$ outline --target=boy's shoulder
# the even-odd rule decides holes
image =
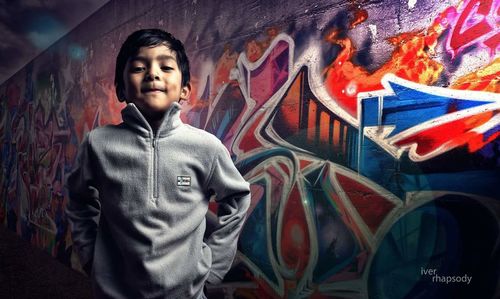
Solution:
[[[124,122],[119,124],[108,124],[96,127],[95,128],[91,130],[92,134],[101,134],[112,133],[123,130],[125,126]]]
[[[122,123],[117,125],[111,124],[109,124],[97,127],[88,132],[89,139],[96,140],[102,140],[111,137],[118,137],[116,136],[121,134],[119,133],[125,131],[124,124]]]
[[[211,133],[199,128],[194,127],[188,124],[183,124],[184,132],[180,136],[187,142],[192,143],[197,146],[202,145],[210,147],[214,147],[219,148],[217,147],[223,146],[220,140],[216,136]]]
[[[175,140],[174,142],[184,147],[188,147],[198,151],[203,151],[207,153],[215,151],[216,152],[225,148],[221,141],[213,134],[202,129],[194,127],[188,124],[183,123],[180,127],[176,134],[171,135]],[[122,141],[129,138],[133,139],[145,132],[136,132],[123,123],[116,125],[109,124],[95,128],[89,132],[89,139],[94,142],[107,141],[116,140],[118,139]]]

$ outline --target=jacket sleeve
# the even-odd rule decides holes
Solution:
[[[67,186],[69,193],[69,201],[66,207],[66,215],[71,228],[73,243],[76,250],[79,256],[81,264],[87,273],[90,269],[93,258],[96,237],[100,214],[99,192],[95,186],[93,173],[90,165],[89,152],[89,135],[86,135],[79,149],[76,162],[67,180]]]
[[[246,213],[250,205],[250,192],[249,183],[246,182],[234,165],[226,148],[220,142],[220,148],[212,165],[212,170],[208,184],[208,188],[209,192],[216,195],[216,200],[218,204],[218,222],[214,231],[209,237],[206,242],[212,251],[212,265],[210,273],[207,279],[208,283],[213,284],[220,283],[225,275],[229,270],[236,254],[238,237],[244,223],[246,217]]]

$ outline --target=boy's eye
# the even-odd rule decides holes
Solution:
[[[141,66],[134,66],[136,67],[132,67],[131,70],[132,72],[136,73],[141,72],[145,70],[145,67]]]
[[[163,66],[160,68],[164,71],[169,71],[173,70],[173,68],[169,66]]]

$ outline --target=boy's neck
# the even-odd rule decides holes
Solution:
[[[157,133],[166,116],[172,108],[172,105],[169,105],[163,112],[149,113],[136,106],[139,111],[143,116],[151,128],[153,132],[153,133],[155,137]]]
[[[155,137],[160,127],[168,113],[171,110],[172,106],[171,104],[164,112],[151,115],[145,115],[143,114],[146,120],[149,124],[153,132],[153,133]]]
[[[147,119],[147,120],[153,131],[155,137],[161,124],[163,120],[163,118],[162,118],[158,120],[151,120]]]

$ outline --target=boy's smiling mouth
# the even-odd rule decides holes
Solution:
[[[156,92],[165,92],[165,90],[160,88],[152,87],[143,87],[145,88],[141,88],[141,92],[143,93]]]

